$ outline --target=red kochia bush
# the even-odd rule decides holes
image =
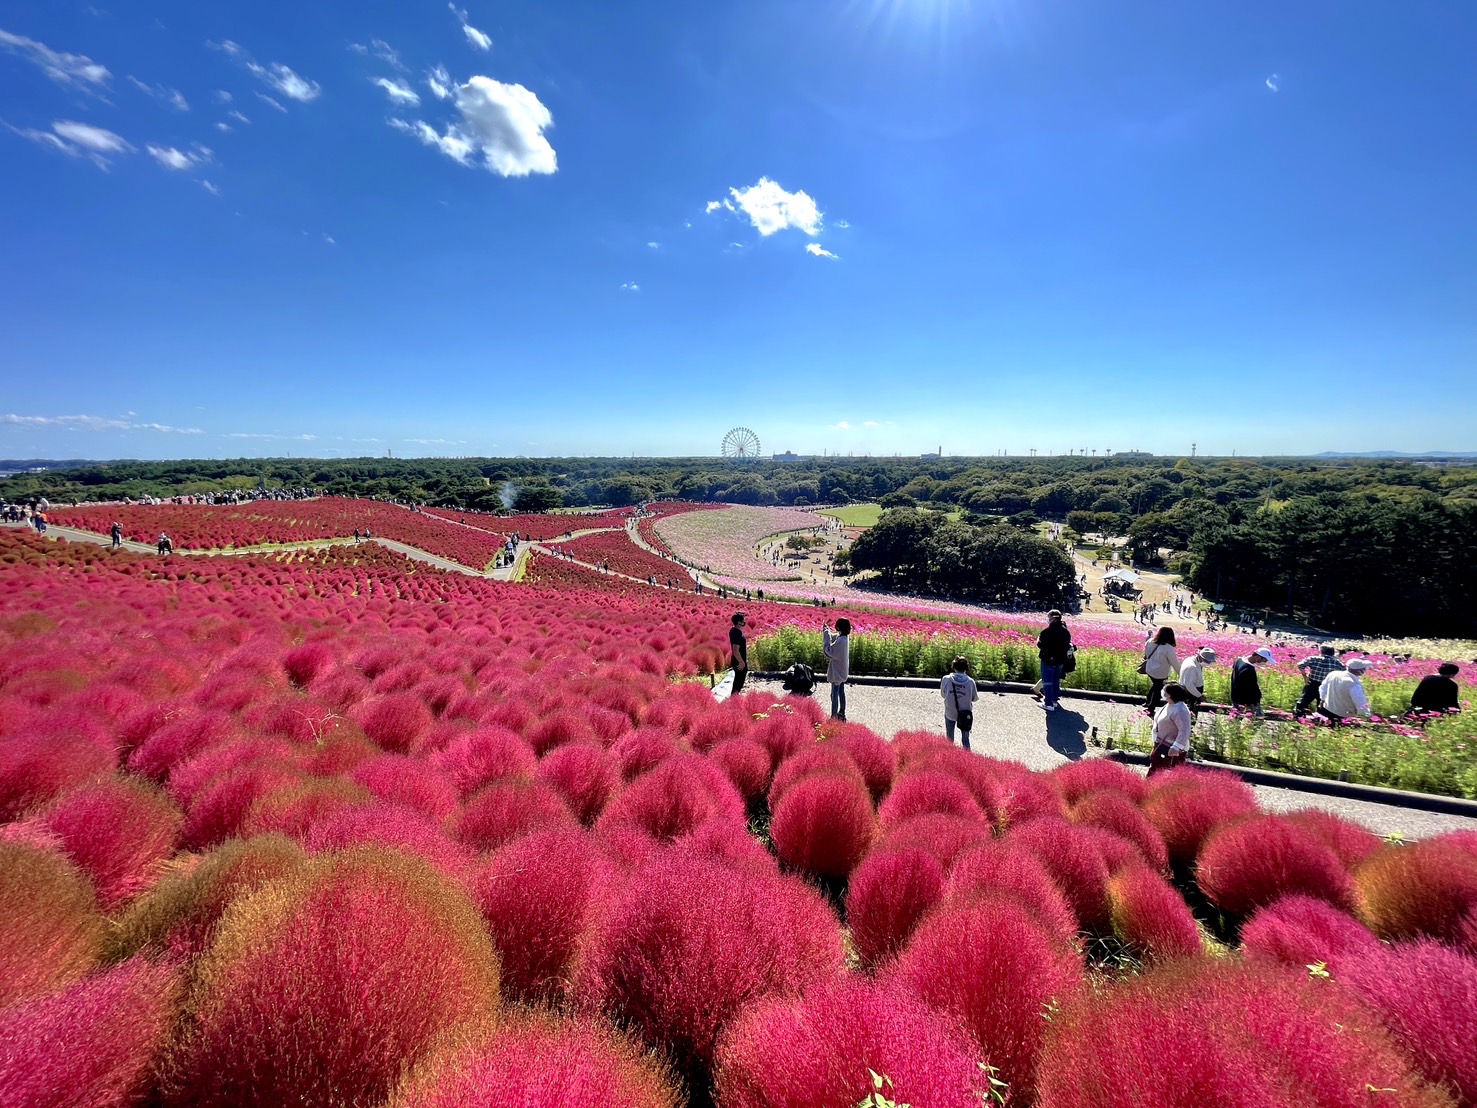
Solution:
[[[1039,1108],[1147,1108],[1164,1105],[1265,1106],[1269,1108],[1362,1108],[1371,1104],[1434,1108],[1446,1101],[1423,1085],[1375,1018],[1333,983],[1269,968],[1244,967],[1229,959],[1185,959],[1101,990],[1082,992],[1053,1016],[1039,1070]]]
[[[1463,1104],[1477,1104],[1477,959],[1430,940],[1387,947],[1374,945],[1344,959],[1335,977],[1377,1013],[1427,1078],[1455,1088]]]
[[[1379,942],[1371,932],[1352,916],[1321,899],[1303,895],[1290,895],[1276,900],[1255,912],[1241,928],[1240,937],[1243,954],[1248,963],[1269,962],[1300,968],[1323,962],[1337,973],[1345,957],[1379,948]]]
[[[525,732],[525,737],[540,758],[557,747],[573,742],[599,743],[599,739],[584,714],[570,709],[561,709],[552,712],[542,718]]]
[[[1079,930],[1079,922],[1068,901],[1048,871],[1033,853],[1022,846],[1006,841],[993,840],[981,843],[961,853],[948,875],[944,896],[952,903],[965,903],[980,897],[1008,897],[1017,900],[1054,934],[1067,941],[1075,941]]]
[[[1047,1024],[1041,1013],[1049,1004],[1066,1002],[1080,987],[1083,969],[1074,949],[1047,928],[1022,905],[1011,899],[984,898],[965,904],[943,904],[924,918],[895,964],[895,979],[929,1005],[961,1021],[974,1036],[986,1058],[1022,1103],[1031,1103],[1038,1057]]]
[[[708,759],[723,770],[747,802],[751,803],[764,795],[770,784],[772,765],[768,751],[756,741],[748,738],[733,738],[722,741],[710,749],[707,755]]]
[[[1100,932],[1108,928],[1107,884],[1110,870],[1094,840],[1066,821],[1055,817],[1038,817],[1010,830],[1006,842],[1033,852],[1066,897],[1081,925],[1088,930]]]
[[[840,881],[848,876],[869,850],[878,830],[869,791],[858,773],[831,770],[812,773],[798,780],[786,790],[774,812],[769,833],[783,864],[815,877]]]
[[[879,809],[879,817],[883,828],[890,829],[916,816],[937,813],[984,821],[986,816],[968,787],[952,775],[938,770],[925,769],[900,773]]]
[[[915,847],[927,850],[937,858],[946,873],[961,852],[974,845],[992,839],[990,827],[981,820],[941,813],[931,813],[914,817],[885,831],[878,846],[892,848]]]
[[[824,900],[798,879],[736,871],[704,859],[673,852],[659,855],[632,877],[613,909],[596,928],[578,974],[576,994],[582,1006],[632,1028],[647,1044],[667,1051],[680,1074],[698,1090],[706,1087],[720,1030],[750,1001],[771,994],[791,995],[842,972],[844,965],[838,924]]]
[[[205,751],[240,736],[241,731],[235,719],[222,711],[190,714],[166,723],[142,740],[129,755],[128,766],[133,772],[163,782],[183,763]]]
[[[1460,942],[1464,916],[1477,909],[1477,856],[1439,838],[1405,846],[1388,846],[1370,857],[1354,871],[1360,897],[1360,915],[1376,934],[1391,941],[1433,936],[1447,942]]]
[[[686,751],[689,747],[674,733],[662,728],[645,727],[624,735],[611,746],[611,752],[620,765],[623,778],[629,782],[653,769],[668,758]]]
[[[58,852],[14,840],[0,840],[0,1006],[47,992],[79,978],[97,963],[103,951],[105,927],[89,881]]]
[[[283,668],[290,680],[299,687],[308,687],[332,669],[336,660],[332,650],[326,643],[318,642],[304,644],[289,651],[282,657]]]
[[[259,798],[302,780],[302,775],[292,766],[276,759],[252,764],[216,778],[199,791],[189,806],[181,833],[181,845],[196,850],[210,847],[237,834]]]
[[[849,753],[830,742],[813,742],[788,757],[776,768],[768,796],[768,803],[771,809],[776,809],[787,789],[807,775],[820,771],[828,771],[848,774],[859,781],[865,781]]]
[[[1071,808],[1070,817],[1073,822],[1102,828],[1118,835],[1132,843],[1138,850],[1146,863],[1156,870],[1165,870],[1168,865],[1168,853],[1163,839],[1133,802],[1120,792],[1104,789],[1089,793]]]
[[[469,797],[491,782],[507,777],[531,777],[537,764],[536,755],[522,738],[506,728],[485,725],[476,730],[451,740],[444,748],[431,756],[430,765],[449,774],[462,798]]]
[[[161,863],[171,854],[184,817],[181,812],[160,789],[137,780],[111,777],[69,792],[39,819],[46,829],[58,837],[66,854],[91,878],[102,908],[108,913],[149,886],[158,876]]]
[[[469,852],[419,812],[399,806],[377,803],[346,808],[328,815],[314,824],[305,837],[307,848],[314,853],[345,849],[352,846],[375,844],[421,857],[450,880],[463,881],[472,862]]]
[[[863,966],[870,969],[891,957],[902,948],[919,920],[941,897],[944,886],[944,869],[932,853],[918,847],[900,848],[885,847],[872,851],[852,873],[847,892],[846,904],[847,920]]]
[[[1144,814],[1165,841],[1171,865],[1181,870],[1187,869],[1194,861],[1205,839],[1221,825],[1255,813],[1258,809],[1254,793],[1244,782],[1228,773],[1182,767],[1157,776],[1142,806]]]
[[[1161,962],[1198,955],[1204,947],[1195,920],[1183,898],[1160,874],[1143,865],[1129,864],[1112,875],[1108,888],[1110,920],[1115,935],[1148,962]]]
[[[377,1103],[385,1098],[404,1071],[485,1021],[498,1004],[498,961],[474,906],[423,862],[374,847],[315,859],[231,905],[219,923],[214,942],[197,963],[188,1007],[191,1029],[176,1040],[164,1080],[165,1103],[177,1105]]]
[[[609,890],[614,870],[581,828],[562,826],[536,831],[494,852],[479,868],[472,881],[472,897],[484,917],[500,957],[503,993],[527,1003],[562,1000],[572,972],[573,960]]]
[[[748,1007],[723,1035],[718,1057],[716,1100],[726,1108],[852,1108],[873,1091],[872,1073],[886,1074],[893,1084],[884,1091],[898,1103],[943,1108],[978,1108],[985,1101],[985,1080],[977,1062],[974,1043],[959,1026],[899,989],[854,978],[820,984],[800,999],[787,997],[763,999]]]
[[[634,826],[660,842],[667,842],[690,833],[707,820],[717,817],[739,820],[745,819],[747,805],[722,770],[698,754],[680,754],[668,758],[629,785],[606,809],[599,821],[600,830],[615,826]]]
[[[1055,767],[1047,775],[1052,784],[1060,791],[1069,805],[1075,805],[1091,794],[1099,791],[1106,790],[1119,794],[1137,805],[1148,793],[1146,779],[1118,762],[1104,758],[1084,758]]]
[[[585,1019],[557,1020],[546,1014],[528,1014],[500,1028],[489,1043],[439,1059],[424,1074],[418,1074],[392,1103],[392,1108],[509,1108],[513,1106],[545,1106],[561,1108],[677,1108],[683,1101],[664,1069],[634,1043],[600,1021]]]
[[[997,787],[998,809],[995,815],[995,823],[999,829],[1005,830],[1040,816],[1063,816],[1067,813],[1065,803],[1059,791],[1043,775],[1021,770],[1005,774]]]
[[[402,692],[372,697],[355,706],[348,714],[369,739],[391,753],[409,754],[418,752],[418,740],[434,723],[433,715],[418,696]]]
[[[562,795],[577,818],[585,825],[591,825],[622,786],[619,767],[612,755],[602,748],[582,743],[571,743],[551,749],[538,763],[535,776],[549,783]]]
[[[152,1085],[155,1060],[172,1029],[180,991],[178,969],[137,959],[77,983],[62,991],[0,1010],[0,1084],[5,1104],[38,1108],[85,1105],[89,1108],[129,1108],[144,1103]]]
[[[1353,868],[1381,849],[1382,840],[1368,829],[1350,820],[1320,809],[1308,808],[1285,814],[1282,818],[1291,824],[1307,830],[1334,851],[1346,868]]]
[[[547,782],[521,778],[507,778],[490,784],[469,801],[457,824],[457,836],[461,842],[479,851],[494,850],[538,828],[560,824],[573,824],[577,822],[561,795]]]
[[[380,800],[416,811],[435,823],[442,824],[457,812],[459,799],[456,787],[445,773],[425,761],[400,755],[380,754],[355,766],[349,775],[353,782],[365,788]]]
[[[890,789],[897,770],[897,755],[891,744],[874,733],[862,727],[850,727],[830,741],[836,746],[850,754],[862,774],[875,803],[880,802]]]
[[[24,731],[8,736],[0,746],[0,822],[10,821],[44,804],[67,789],[112,772],[117,760],[112,741],[99,723],[85,712],[58,712],[40,718]]]
[[[1285,895],[1302,894],[1317,897],[1344,909],[1354,908],[1354,886],[1337,855],[1312,834],[1275,816],[1264,816],[1228,825],[1215,832],[1202,847],[1196,866],[1197,883],[1210,901],[1225,910],[1242,916]]]

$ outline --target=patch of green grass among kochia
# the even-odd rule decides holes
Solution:
[[[832,509],[826,509],[818,513],[839,520],[844,526],[864,528],[873,526],[878,522],[883,510],[879,504],[871,503],[867,504],[854,504]]]

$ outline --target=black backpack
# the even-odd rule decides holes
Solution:
[[[783,687],[787,692],[798,695],[811,695],[815,684],[814,673],[810,667],[802,663],[794,663],[783,671]]]

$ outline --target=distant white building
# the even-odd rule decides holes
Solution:
[[[804,455],[798,455],[791,451],[787,451],[782,453],[777,453],[772,456],[772,460],[778,462],[796,462],[812,460],[814,456]]]

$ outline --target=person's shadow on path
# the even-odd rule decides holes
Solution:
[[[1057,711],[1044,713],[1047,727],[1047,742],[1050,747],[1071,761],[1079,760],[1087,751],[1085,737],[1089,724],[1084,716],[1059,702]]]

